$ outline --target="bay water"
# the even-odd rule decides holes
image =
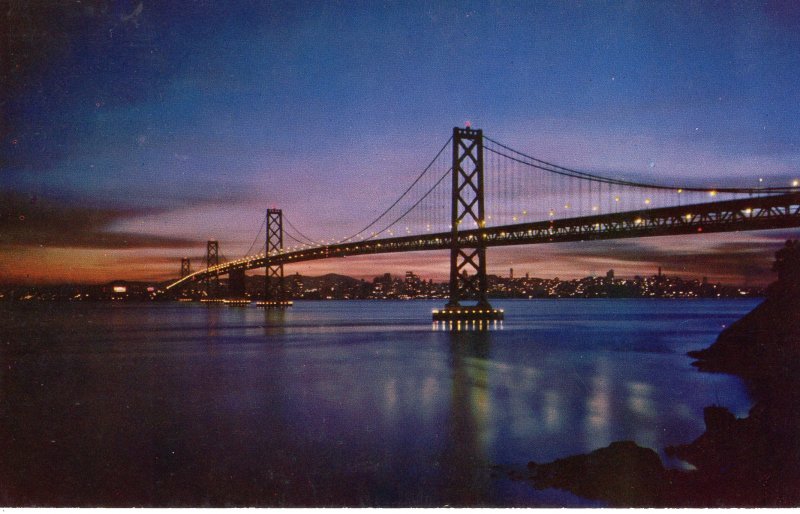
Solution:
[[[666,459],[665,447],[689,442],[704,432],[703,407],[720,404],[741,418],[752,405],[746,389],[737,377],[697,372],[685,352],[709,346],[722,329],[756,306],[760,300],[599,299],[595,300],[497,300],[493,306],[505,309],[506,320],[486,330],[449,331],[431,322],[431,310],[442,306],[442,300],[298,302],[284,311],[192,303],[0,303],[0,506],[590,506],[599,504],[553,489],[539,491],[497,469],[524,469],[528,461],[544,462],[590,451],[624,439],[655,450],[670,467],[685,465]]]

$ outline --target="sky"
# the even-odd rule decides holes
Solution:
[[[195,270],[203,259],[206,239],[217,239],[225,258],[241,257],[251,246],[268,207],[279,207],[302,232],[316,239],[353,234],[394,200],[446,142],[454,127],[469,123],[491,137],[541,159],[607,176],[633,176],[664,183],[755,185],[756,176],[778,181],[800,176],[800,7],[790,1],[754,2],[392,2],[146,1],[7,1],[2,4],[0,87],[0,282],[106,282],[113,279],[162,280],[178,275],[181,257],[191,257]],[[773,254],[786,238],[800,236],[798,229],[489,249],[491,273],[572,278],[614,270],[619,277],[664,272],[732,283],[766,284]],[[366,278],[409,270],[436,280],[447,278],[447,254],[423,252],[289,265],[286,273],[317,274],[333,272]]]

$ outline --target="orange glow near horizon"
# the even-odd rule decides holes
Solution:
[[[688,278],[708,277],[711,281],[732,284],[764,285],[774,279],[770,271],[773,249],[778,249],[777,240],[763,234],[707,234],[701,237],[672,237],[648,238],[635,244],[618,242],[539,245],[497,248],[488,248],[488,273],[506,277],[513,267],[516,277],[560,278],[565,280],[605,274],[610,268],[620,277],[645,276],[655,274],[660,266],[664,272]],[[110,250],[71,248],[15,247],[0,255],[1,283],[24,284],[44,284],[67,283],[98,284],[119,280],[162,282],[176,279],[179,274],[181,257],[192,254],[192,271],[204,268],[201,248],[191,250],[155,249]],[[425,280],[447,281],[449,277],[449,259],[446,251],[367,255],[287,264],[285,268],[286,275],[318,276],[331,273],[369,280],[385,273],[402,276],[406,271],[412,271]],[[741,246],[740,255],[723,252],[728,246]],[[264,270],[252,270],[247,273],[252,276],[260,274]]]

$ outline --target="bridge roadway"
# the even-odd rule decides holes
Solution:
[[[642,237],[800,227],[800,191],[784,194],[663,208],[657,208],[635,211],[489,227],[478,229],[460,230],[458,236],[463,247],[474,247],[480,237],[484,238],[487,247],[498,246],[538,244]],[[268,256],[260,255],[235,260],[193,273],[168,285],[167,290],[189,280],[200,280],[210,274],[226,274],[233,270],[262,268],[269,264],[280,264],[361,255],[450,249],[452,232],[436,233],[371,240],[315,247],[294,251],[286,251]]]

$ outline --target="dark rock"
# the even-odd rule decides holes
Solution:
[[[534,486],[540,489],[552,487],[568,490],[587,498],[606,501],[613,505],[638,506],[662,505],[661,492],[666,473],[659,458],[653,450],[640,447],[631,441],[613,442],[609,447],[598,449],[588,454],[569,457],[546,464],[529,463],[529,468]]]
[[[704,408],[704,421],[708,432],[719,432],[728,430],[732,427],[736,420],[735,416],[726,408],[717,406],[713,406]]]
[[[703,350],[689,352],[688,356],[699,359],[694,365],[705,371],[725,372],[739,375],[752,383],[791,380],[800,369],[800,244],[796,241],[787,241],[783,249],[777,252],[774,270],[778,272],[778,280],[769,286],[767,299],[752,311],[723,331],[712,346]]]
[[[689,356],[699,359],[693,364],[702,370],[733,373],[748,379],[769,379],[773,377],[785,377],[793,370],[800,368],[800,303],[795,299],[783,298],[769,298],[745,316],[721,333],[714,344],[706,350],[689,352]]]

